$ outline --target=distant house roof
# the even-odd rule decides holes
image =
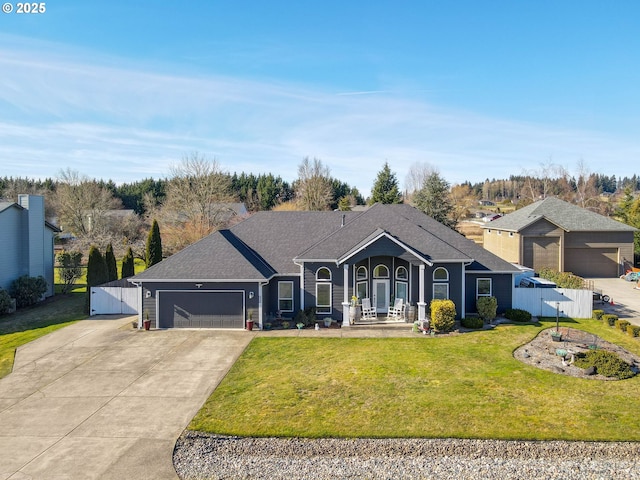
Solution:
[[[596,213],[553,197],[548,197],[513,212],[493,221],[483,227],[491,229],[518,232],[543,218],[556,225],[566,231],[637,231],[633,227]]]
[[[22,206],[14,202],[6,201],[0,201],[0,213],[8,209],[9,208],[14,207],[20,210],[25,210]],[[61,232],[61,229],[53,224],[45,220],[45,226],[54,232]]]
[[[377,204],[362,212],[288,212],[258,212],[229,229],[217,231],[132,278],[133,281],[167,281],[180,279],[197,280],[231,280],[268,279],[275,275],[297,275],[300,271],[299,263],[315,261],[347,262],[354,252],[383,237],[391,240],[419,259],[429,262],[466,262],[470,270],[517,272],[515,267],[411,206],[402,204],[396,205]]]

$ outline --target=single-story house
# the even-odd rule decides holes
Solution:
[[[434,298],[447,298],[454,301],[459,319],[476,311],[476,299],[481,296],[496,296],[500,311],[511,307],[513,275],[519,272],[517,268],[411,206],[376,204],[363,212],[301,212],[297,211],[259,212],[228,229],[217,231],[128,280],[139,287],[142,309],[140,314],[158,328],[185,327],[220,327],[243,328],[250,312],[254,321],[262,324],[267,315],[281,312],[282,316],[294,317],[298,310],[313,307],[320,318],[330,317],[349,326],[348,309],[352,296],[371,299],[381,317],[386,316],[393,299],[399,298],[416,307],[420,319],[426,318],[428,303]]]
[[[484,248],[510,262],[517,263],[538,270],[545,267],[560,271],[570,272],[583,277],[616,277],[622,273],[624,261],[633,262],[634,254],[633,240],[635,228],[612,219],[553,197],[549,197],[515,211],[484,226],[483,239]]]
[[[0,288],[9,290],[12,282],[23,275],[34,277],[43,276],[47,282],[48,289],[44,296],[52,296],[54,292],[54,238],[59,229],[45,220],[45,213],[44,196],[20,194],[18,198],[18,203],[0,201],[0,257]]]

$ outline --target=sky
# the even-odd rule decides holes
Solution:
[[[518,175],[554,163],[575,172],[580,161],[592,172],[621,177],[640,173],[640,3],[635,0],[492,1],[355,1],[208,1],[170,2],[103,0],[84,2],[60,0],[41,3],[43,13],[18,13],[18,2],[4,2],[0,16],[0,177],[56,178],[64,168],[118,184],[169,177],[171,166],[194,154],[217,161],[225,172],[272,173],[290,182],[297,178],[297,167],[305,157],[321,159],[333,176],[368,195],[379,171],[387,161],[402,189],[411,164],[429,164],[452,184]]]

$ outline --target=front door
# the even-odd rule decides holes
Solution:
[[[389,301],[389,293],[390,283],[388,279],[373,279],[373,304],[376,308],[377,313],[388,313]]]

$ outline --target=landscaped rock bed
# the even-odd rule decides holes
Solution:
[[[605,350],[617,354],[621,359],[630,364],[633,371],[637,373],[640,365],[640,357],[619,346],[606,341],[593,334],[580,330],[563,327],[559,329],[562,336],[562,341],[554,341],[551,335],[555,328],[541,331],[531,342],[520,347],[514,351],[514,357],[526,364],[557,373],[576,377],[600,380],[617,380],[613,378],[595,374],[571,364],[571,354],[584,353],[594,349]],[[561,354],[566,352],[566,356]]]

